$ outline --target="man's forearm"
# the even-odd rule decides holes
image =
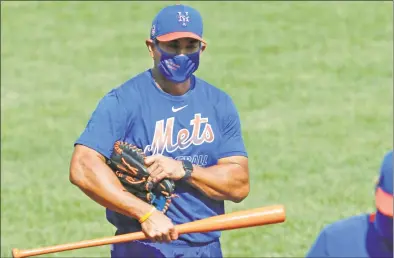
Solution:
[[[197,166],[194,166],[194,170],[191,177],[186,181],[214,200],[230,200],[236,202],[242,201],[249,193],[249,181],[248,174],[243,167],[238,164],[220,164],[205,168]]]
[[[148,212],[152,206],[142,201],[130,193],[126,191],[117,178],[101,159],[95,160],[95,156],[72,161],[71,169],[76,176],[70,181],[77,186],[87,195],[97,203],[105,207],[129,217],[132,217],[138,219]]]

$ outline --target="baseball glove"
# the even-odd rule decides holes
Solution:
[[[145,156],[142,150],[133,145],[118,140],[114,145],[114,150],[111,156],[106,162],[113,171],[127,191],[144,201],[156,207],[159,211],[166,212],[170,206],[171,200],[174,196],[175,184],[173,180],[169,179],[164,179],[155,185],[151,182],[148,182],[149,173],[144,163]]]

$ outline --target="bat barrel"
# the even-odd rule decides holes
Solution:
[[[217,216],[212,217],[205,219],[183,224],[176,226],[179,234],[188,233],[199,233],[203,232],[216,231],[221,231],[266,225],[272,224],[281,223],[285,221],[286,217],[285,209],[283,205],[273,205],[275,206],[270,206],[253,209],[242,211],[234,212]]]
[[[284,222],[286,218],[285,213],[284,205],[276,205],[274,206],[270,206],[247,210],[229,213],[178,225],[175,226],[179,234],[184,234],[201,232],[220,231],[272,224]],[[129,233],[127,234],[102,238],[71,243],[52,246],[25,250],[21,250],[14,248],[12,251],[13,258],[20,258],[65,251],[98,246],[121,243],[138,240],[147,239],[144,233],[140,231],[140,232]]]

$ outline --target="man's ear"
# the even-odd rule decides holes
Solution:
[[[207,46],[204,44],[202,44],[200,52],[200,55],[204,50],[205,52],[205,50]]]
[[[153,59],[154,56],[153,54],[153,50],[152,48],[153,44],[152,40],[148,39],[150,40],[146,40],[146,45],[150,54],[150,55]]]

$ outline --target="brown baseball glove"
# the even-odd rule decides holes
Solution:
[[[145,156],[142,150],[133,145],[118,140],[114,145],[114,150],[111,156],[106,162],[113,171],[127,191],[144,201],[156,207],[159,211],[166,212],[170,206],[171,200],[174,196],[175,184],[173,180],[169,179],[164,179],[155,185],[151,182],[148,182],[149,173],[144,163]]]

